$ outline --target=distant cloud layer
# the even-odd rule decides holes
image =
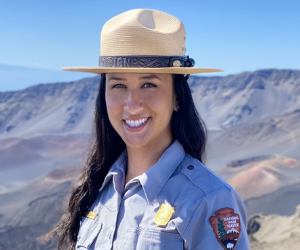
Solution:
[[[50,70],[18,66],[4,64],[0,64],[0,91],[13,91],[23,89],[30,86],[42,83],[50,83],[71,81],[75,81],[85,77],[92,77],[96,75],[91,74],[76,72],[71,72]]]

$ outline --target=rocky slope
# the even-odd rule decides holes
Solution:
[[[23,249],[38,250],[55,250],[56,241],[52,241],[45,245],[44,242],[44,235],[52,229],[58,221],[66,208],[67,200],[70,194],[71,189],[74,182],[78,177],[80,170],[76,167],[71,167],[52,171],[48,174],[38,178],[33,181],[28,183],[18,190],[7,194],[0,195],[0,249],[10,249],[19,250]]]
[[[286,70],[261,70],[253,72],[247,72],[226,77],[198,78],[191,79],[191,86],[197,109],[207,123],[210,130],[217,130],[230,127],[242,123],[254,122],[264,118],[285,114],[300,108],[300,71]]]
[[[5,139],[0,141],[0,194],[11,188],[16,187],[21,183],[25,181],[31,180],[47,173],[54,169],[69,166],[78,166],[83,164],[87,153],[88,147],[91,143],[89,137],[79,136],[39,136],[25,139],[21,138],[13,138]]]
[[[285,249],[294,250],[298,250],[300,243],[300,204],[296,211],[293,215],[289,216],[271,215],[267,215],[257,214],[252,216],[248,221],[248,232],[250,241],[250,245],[251,249],[256,250],[287,250]]]
[[[263,158],[250,160],[244,164],[233,167],[230,165],[223,168],[218,171],[219,175],[223,176],[227,176],[227,181],[240,195],[246,206],[248,216],[257,213],[271,214],[275,213],[283,215],[291,215],[295,213],[296,206],[300,203],[300,162],[294,159],[276,155],[275,154],[272,158],[265,160]]]
[[[207,163],[212,169],[216,170],[221,166],[223,166],[232,161],[237,160],[263,156],[273,155],[277,154],[293,158],[300,160],[300,109],[297,109],[292,112],[277,116],[265,118],[260,120],[241,124],[225,129],[218,131],[212,131],[208,133]]]
[[[79,81],[66,83],[42,84],[27,88],[21,91],[9,92],[0,92],[0,139],[15,137],[30,137],[44,135],[61,135],[78,133],[89,134],[91,130],[92,119],[94,108],[95,98],[97,94],[99,81],[99,77],[87,78]]]

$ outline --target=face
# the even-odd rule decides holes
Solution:
[[[115,130],[121,137],[128,147],[138,148],[156,145],[163,140],[167,140],[171,143],[172,139],[170,123],[173,111],[177,111],[177,106],[176,96],[174,92],[172,78],[172,74],[151,74],[129,73],[110,73],[106,75],[106,90],[105,95],[108,115],[111,123]]]

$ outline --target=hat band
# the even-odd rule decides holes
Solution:
[[[194,60],[188,56],[179,56],[175,57],[163,56],[99,56],[99,67],[116,67],[139,68],[151,68],[174,67],[192,67],[196,64]]]

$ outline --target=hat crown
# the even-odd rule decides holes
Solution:
[[[157,10],[143,9],[135,9],[120,14],[107,21],[103,27],[101,34],[101,56],[129,56],[138,55],[161,56],[184,56],[186,51],[185,42],[185,28],[182,22],[172,15]]]
[[[105,73],[160,73],[183,74],[189,74],[209,72],[218,72],[218,69],[202,68],[194,68],[195,60],[189,56],[185,56],[186,52],[185,40],[185,28],[182,22],[177,18],[171,15],[161,11],[148,9],[133,9],[120,14],[107,21],[103,27],[101,33],[101,42],[99,62],[99,67],[71,67],[63,68],[64,70],[96,73],[100,74]]]

